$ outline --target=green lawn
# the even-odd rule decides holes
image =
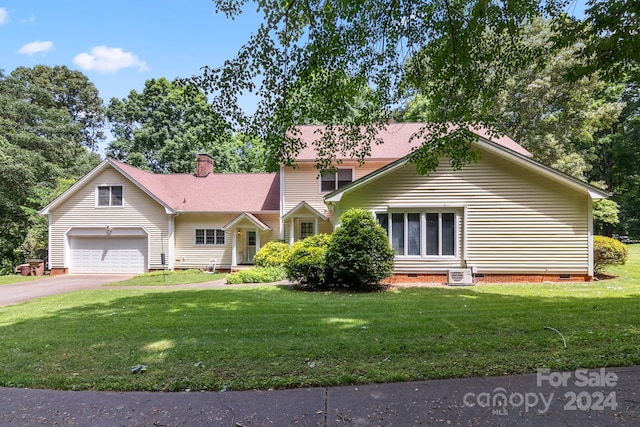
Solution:
[[[35,280],[44,278],[41,276],[32,276],[12,275],[0,275],[0,286],[10,284],[29,281]]]
[[[531,372],[540,367],[569,369],[640,364],[640,245],[635,245],[628,265],[610,270],[618,279],[583,284],[493,285],[459,288],[410,288],[372,294],[356,293],[305,293],[282,287],[212,290],[126,289],[102,289],[55,296],[0,309],[0,386],[114,390],[240,390],[397,381]],[[566,350],[559,334],[544,327],[558,328],[568,343]],[[131,367],[145,365],[147,370],[133,375]]]
[[[109,283],[108,286],[153,286],[176,285],[207,282],[217,280],[225,277],[227,275],[222,273],[210,274],[203,273],[201,270],[182,270],[180,271],[157,271],[138,275],[130,279],[114,283]]]

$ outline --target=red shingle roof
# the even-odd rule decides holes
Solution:
[[[109,158],[110,163],[172,209],[184,212],[246,212],[279,211],[279,182],[280,178],[278,173],[243,173],[239,174],[215,173],[202,178],[191,174],[153,174],[114,160]]]
[[[214,173],[204,177],[197,177],[191,174],[153,174],[109,158],[110,164],[144,188],[148,193],[173,210],[185,212],[244,212],[279,211],[280,176],[276,173],[242,173],[238,174]],[[386,160],[393,161],[404,157],[421,144],[420,139],[411,140],[411,137],[423,127],[424,123],[394,123],[379,131],[378,135],[385,143],[378,145],[372,144],[370,159]],[[313,142],[319,139],[324,126],[299,126],[299,138],[307,144],[297,157],[297,161],[313,161],[318,157]],[[532,156],[528,151],[506,136],[496,139],[491,137],[482,129],[471,130],[477,134],[515,152],[528,157]]]
[[[410,140],[413,135],[426,125],[423,123],[393,123],[378,132],[378,137],[385,142],[379,145],[372,144],[370,159],[391,160],[395,160],[403,157],[409,154],[413,148],[419,147],[424,139],[418,139]],[[314,144],[321,137],[321,133],[326,127],[322,126],[307,125],[298,127],[300,134],[296,136],[308,144],[304,147],[296,157],[297,161],[313,161],[318,157]],[[507,136],[503,136],[499,138],[489,136],[486,130],[481,128],[472,128],[471,131],[480,136],[515,152],[528,157],[532,157],[531,153]],[[338,159],[347,160],[344,158],[338,157]]]

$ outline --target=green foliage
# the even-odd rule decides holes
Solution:
[[[390,245],[388,235],[368,211],[360,209],[351,209],[340,216],[340,227],[336,229],[332,236],[326,255],[327,266],[332,275],[331,279],[335,284],[353,289],[368,289],[393,273],[394,253]]]
[[[593,218],[595,227],[601,229],[603,224],[609,224],[614,225],[619,223],[619,205],[615,201],[608,199],[602,199],[594,201],[593,206]]]
[[[157,173],[192,173],[195,169],[195,160],[197,153],[207,153],[213,156],[215,170],[219,172],[260,171],[264,170],[264,160],[261,160],[262,145],[261,140],[247,134],[233,135],[229,126],[224,118],[212,110],[204,93],[193,86],[179,84],[177,81],[170,82],[164,78],[147,80],[142,92],[131,91],[128,97],[123,99],[112,98],[106,111],[115,139],[109,144],[106,151],[107,155],[135,166]]]
[[[615,80],[627,75],[637,82],[640,82],[640,53],[637,48],[640,43],[640,33],[634,30],[639,27],[638,18],[640,14],[640,5],[637,1],[619,0],[591,0],[586,3],[586,7],[584,19],[578,20],[562,15],[557,18],[555,24],[562,36],[558,38],[557,43],[563,44],[572,43],[576,40],[585,41],[579,54],[583,62],[576,66],[571,75],[575,77],[597,73],[605,77],[609,80]]]
[[[249,128],[266,143],[271,163],[292,164],[303,143],[290,127],[302,123],[320,123],[332,126],[319,140],[317,166],[326,166],[341,155],[363,160],[376,142],[374,128],[382,127],[394,108],[410,98],[403,119],[436,122],[433,126],[419,136],[426,146],[439,145],[437,150],[424,150],[412,159],[422,174],[435,168],[437,156],[448,155],[456,166],[470,161],[466,139],[444,138],[450,122],[464,128],[471,123],[502,131],[522,142],[544,163],[581,178],[593,167],[587,155],[597,155],[606,166],[608,145],[594,152],[588,147],[577,147],[615,125],[622,103],[612,98],[603,103],[598,93],[604,81],[628,80],[637,88],[640,78],[638,3],[621,0],[595,0],[587,2],[585,13],[579,20],[571,16],[577,11],[565,0],[517,0],[506,2],[494,0],[410,1],[390,2],[386,0],[361,1],[321,0],[276,2],[258,0],[255,4],[264,21],[233,58],[220,67],[204,67],[202,75],[191,79],[211,96],[214,109],[240,129]],[[261,102],[253,116],[247,117],[239,108],[237,93],[256,91]],[[246,1],[213,0],[218,10],[232,19],[250,5]],[[588,180],[601,180],[611,170],[602,170]],[[421,105],[411,104],[417,94]],[[429,114],[419,114],[426,107]]]
[[[326,253],[332,236],[325,234],[318,234],[306,238],[295,243],[288,259],[285,264],[286,277],[291,281],[299,283],[303,287],[312,289],[323,287],[326,283],[327,274],[325,260]]]
[[[623,243],[613,238],[602,236],[594,236],[594,268],[596,273],[601,273],[609,267],[616,265],[622,265],[626,263],[628,256],[628,247]]]
[[[434,116],[440,124],[455,123],[464,128],[471,123],[492,123],[491,108],[507,77],[533,60],[542,47],[527,45],[519,25],[540,14],[543,7],[536,2],[522,1],[510,2],[507,9],[502,2],[478,0],[445,2],[417,1],[412,2],[320,0],[277,3],[259,0],[256,7],[263,15],[263,22],[234,58],[217,68],[204,67],[202,75],[190,80],[206,91],[220,115],[231,118],[235,127],[248,127],[266,143],[269,157],[279,163],[291,164],[303,143],[290,128],[301,123],[320,123],[332,126],[328,136],[319,142],[317,164],[324,167],[338,156],[344,155],[363,160],[377,141],[372,136],[377,128],[383,127],[393,107],[408,95],[417,92],[424,94],[441,114]],[[420,170],[429,170],[442,152],[449,152],[456,164],[468,162],[468,145],[456,145],[458,140],[444,140],[450,147],[439,152],[426,152],[414,161],[426,161]],[[260,101],[255,114],[248,118],[239,108],[237,93],[255,90]],[[241,12],[245,2],[214,0],[218,10],[232,18]],[[443,134],[432,130],[423,134],[425,145],[437,141]]]
[[[32,256],[42,257],[47,243],[46,234],[46,222],[37,212],[59,194],[58,189],[63,182],[76,179],[88,172],[99,160],[97,154],[90,153],[87,147],[99,141],[101,107],[95,105],[99,99],[93,85],[80,73],[70,71],[64,67],[37,66],[33,69],[19,67],[8,76],[0,75],[0,219],[3,225],[0,229],[0,271],[10,272],[13,266]],[[86,116],[80,113],[78,109],[84,109]],[[89,140],[89,134],[93,134],[95,139]],[[97,119],[89,121],[89,115]]]
[[[52,95],[52,104],[56,109],[67,110],[73,121],[79,126],[81,134],[81,143],[92,152],[97,152],[99,144],[105,140],[104,130],[105,110],[97,89],[84,74],[78,71],[69,69],[65,66],[58,66],[50,67],[43,65],[37,65],[33,68],[19,67],[12,72],[12,76],[44,89]]]
[[[293,248],[288,244],[281,241],[270,241],[262,247],[255,255],[254,260],[256,266],[263,267],[283,267],[291,254]]]
[[[257,267],[247,270],[243,270],[227,275],[226,280],[228,284],[237,284],[260,283],[268,283],[281,281],[285,278],[285,274],[283,268],[273,266],[275,267]]]

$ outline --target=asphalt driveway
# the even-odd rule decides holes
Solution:
[[[0,286],[0,306],[10,305],[46,296],[79,290],[100,288],[102,285],[129,279],[134,275],[116,274],[109,274],[75,275],[70,274],[51,277],[45,275],[42,279]]]

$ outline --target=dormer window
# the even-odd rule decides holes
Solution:
[[[98,207],[112,207],[116,206],[118,207],[123,206],[123,185],[104,185],[102,186],[98,186]]]
[[[346,185],[353,181],[353,169],[350,168],[346,169],[336,169],[333,171],[326,171],[322,172],[321,177],[321,192],[328,192],[333,191]]]

